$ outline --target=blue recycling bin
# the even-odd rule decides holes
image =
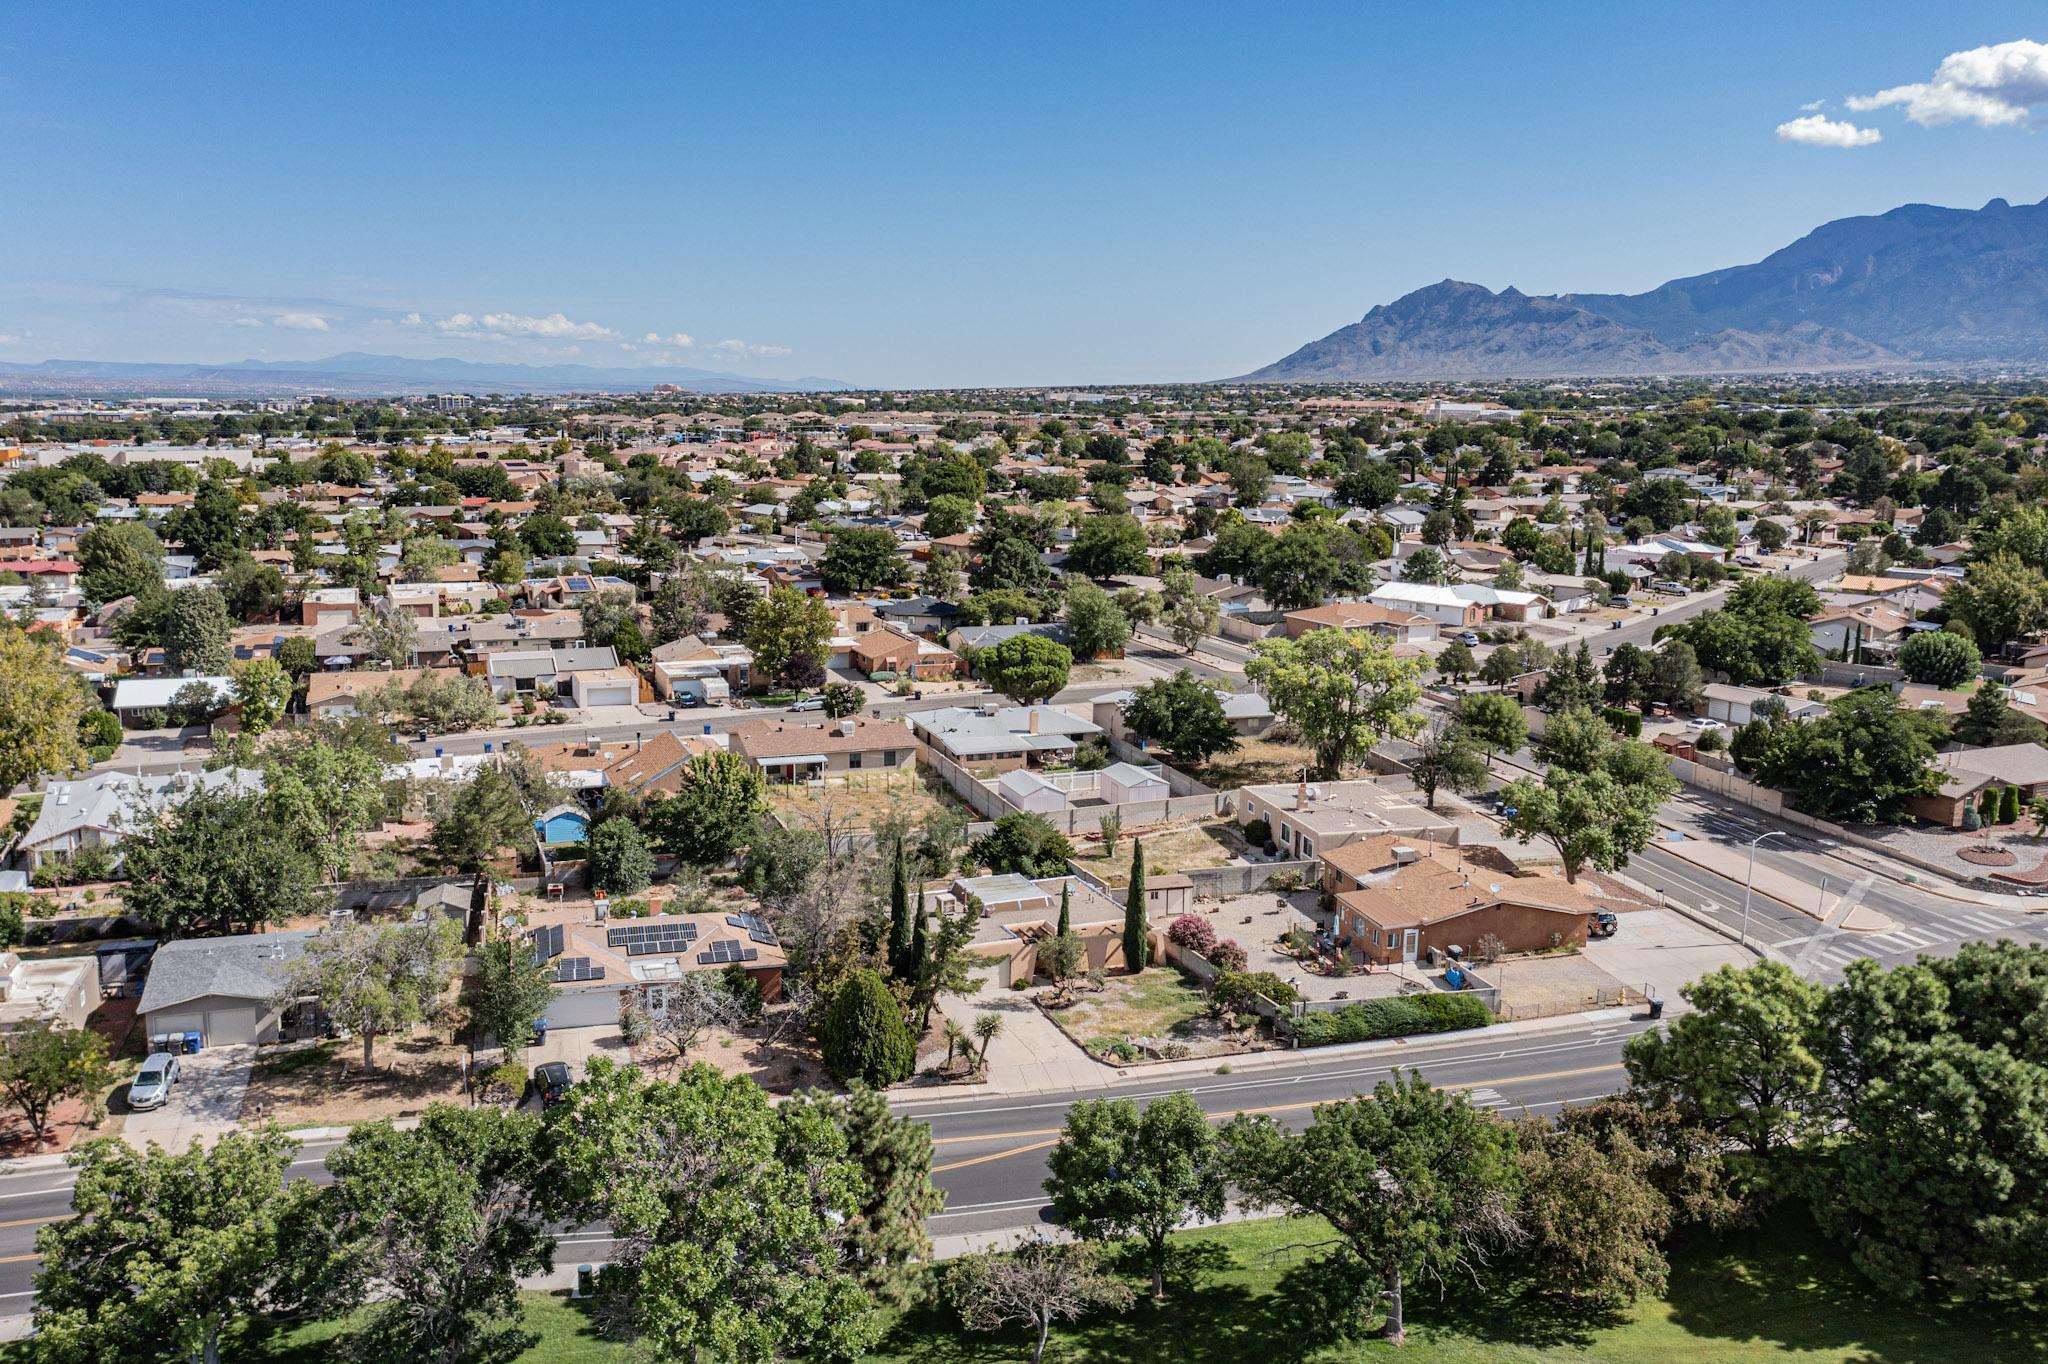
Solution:
[[[537,1046],[544,1044],[549,1026],[549,1020],[544,1017],[534,1021],[533,1028],[533,1044]]]
[[[186,1054],[198,1053],[201,1049],[202,1035],[200,1031],[188,1031],[183,1034],[183,1049]]]

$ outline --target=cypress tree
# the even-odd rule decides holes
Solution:
[[[914,927],[910,911],[903,843],[900,837],[896,843],[893,861],[890,897],[891,913],[890,939],[887,953],[892,973],[899,977],[907,976],[914,967],[915,961],[911,954]]]
[[[1141,839],[1134,839],[1133,860],[1126,902],[1122,941],[1127,968],[1134,973],[1143,971],[1149,963],[1149,944],[1146,932],[1146,912],[1145,871]]]
[[[911,943],[907,951],[906,968],[902,974],[922,990],[926,973],[931,969],[928,935],[928,916],[920,894]]]
[[[1071,884],[1070,880],[1063,880],[1061,900],[1056,936],[1065,936],[1070,930],[1070,896]]]
[[[1999,822],[2005,824],[2015,823],[2019,816],[2019,807],[2018,788],[2014,786],[2006,786],[2002,792]]]

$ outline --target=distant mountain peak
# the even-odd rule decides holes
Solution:
[[[2048,365],[2048,201],[2016,207],[1996,197],[1978,211],[1909,203],[1882,214],[1832,220],[1756,263],[1671,281],[1645,294],[1533,296],[1448,278],[1372,308],[1363,318],[1245,377],[1250,380],[1318,382],[1384,378],[1464,378],[1560,375],[1720,373],[1900,367],[1914,363]]]

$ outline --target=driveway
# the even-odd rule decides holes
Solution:
[[[1007,1094],[1030,1094],[1092,1087],[1104,1083],[1111,1073],[1074,1043],[1021,992],[996,988],[993,966],[973,971],[984,983],[980,990],[968,995],[941,995],[939,1011],[971,1033],[978,1014],[993,1014],[1003,1020],[1002,1032],[989,1044],[987,1090]]]
[[[128,1115],[123,1137],[138,1148],[153,1141],[171,1152],[183,1152],[194,1140],[209,1140],[235,1128],[239,1122],[256,1050],[246,1045],[210,1049],[181,1058],[181,1077],[164,1107]]]
[[[1664,1000],[1670,1009],[1684,1008],[1678,993],[1681,986],[1726,965],[1741,967],[1753,964],[1757,958],[1706,927],[1667,909],[1644,909],[1619,914],[1617,930],[1612,938],[1590,940],[1584,957],[1627,986]]]

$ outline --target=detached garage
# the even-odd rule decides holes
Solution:
[[[266,1043],[278,1040],[282,1009],[277,999],[292,964],[301,956],[312,930],[173,941],[156,949],[139,1007],[148,1036],[166,1032],[199,1033],[204,1047]]]

